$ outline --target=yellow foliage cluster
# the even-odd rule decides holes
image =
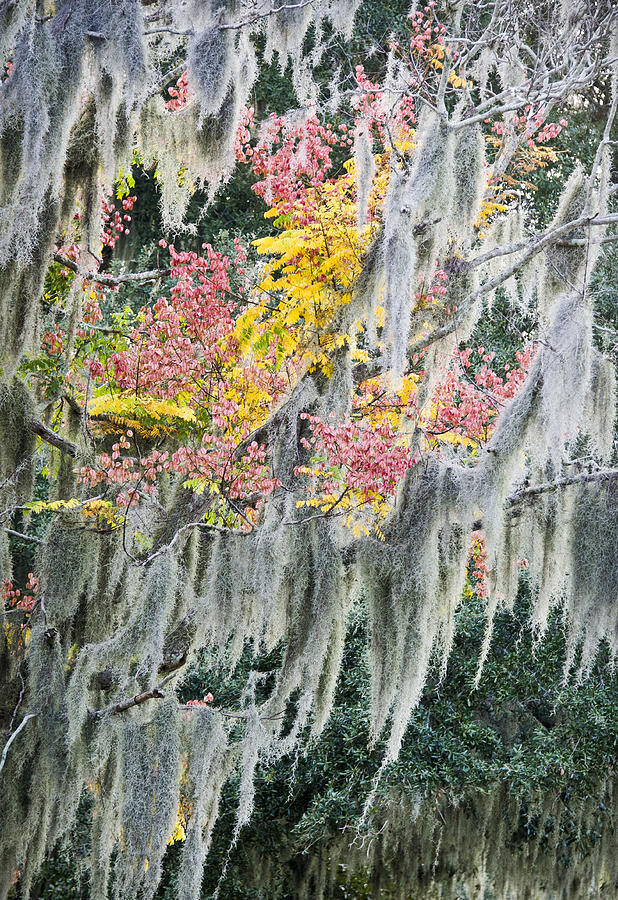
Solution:
[[[194,804],[185,795],[184,790],[186,790],[187,772],[186,756],[182,758],[181,771],[181,777],[180,781],[181,789],[178,805],[176,821],[173,829],[167,841],[168,845],[184,841],[186,837],[186,828],[194,810]]]
[[[508,204],[516,197],[521,190],[536,190],[536,186],[527,179],[535,170],[545,168],[551,163],[555,163],[558,159],[558,152],[551,147],[526,141],[522,141],[516,151],[510,164],[509,171],[503,175],[499,182],[488,191],[483,203],[482,208],[474,224],[483,238],[483,228],[488,226],[495,218],[509,208]],[[502,147],[503,138],[494,134],[489,134],[485,138],[487,144],[497,155]]]
[[[443,70],[443,58],[450,53],[450,48],[446,48],[440,44],[434,44],[429,47],[432,57],[429,65],[437,71]],[[470,79],[466,79],[458,75],[454,70],[450,70],[448,77],[448,83],[454,88],[459,90],[472,89],[473,83]]]
[[[94,526],[104,526],[114,528],[121,526],[124,521],[124,517],[120,515],[113,501],[94,498],[83,500],[76,498],[70,498],[65,500],[46,501],[48,500],[35,501],[25,504],[24,508],[35,515],[45,511],[54,512],[73,510]]]
[[[173,400],[155,398],[133,393],[119,393],[113,394],[108,391],[103,391],[90,401],[88,409],[90,419],[98,424],[101,430],[115,433],[131,428],[139,435],[150,438],[157,438],[176,435],[183,425],[196,423],[196,415],[187,403],[188,397],[180,394]]]
[[[32,513],[37,514],[46,511],[58,512],[63,510],[72,509],[82,506],[84,502],[76,498],[71,498],[66,500],[46,501],[47,500],[35,501],[25,504],[25,508]]]
[[[302,357],[305,364],[319,367],[328,375],[332,373],[332,352],[350,341],[350,337],[335,329],[334,320],[336,311],[350,302],[353,284],[361,273],[364,255],[377,229],[379,208],[388,181],[388,168],[383,162],[374,181],[368,224],[360,234],[357,228],[357,206],[355,198],[355,176],[353,160],[348,160],[340,177],[308,192],[299,210],[285,216],[277,206],[267,213],[281,229],[278,234],[254,241],[258,252],[269,256],[264,275],[257,289],[259,301],[238,323],[238,336],[248,346],[265,330],[278,336],[284,356]]]
[[[108,500],[98,499],[95,498],[85,503],[80,511],[82,516],[94,526],[116,528],[121,527],[124,523],[124,517],[119,513],[115,504]]]
[[[389,395],[389,388],[381,376],[368,379],[363,383],[362,401],[357,404],[352,414],[352,418],[362,418],[373,426],[388,420],[396,431],[401,431],[404,427],[404,419],[407,417],[413,403],[419,380],[419,375],[411,373],[403,376],[396,393],[391,396],[388,403],[381,402]]]
[[[341,517],[343,525],[353,532],[354,537],[368,536],[373,533],[381,540],[385,539],[378,523],[384,520],[393,507],[380,493],[372,492],[367,496],[362,492],[344,488],[339,495],[326,490],[317,496],[310,496],[305,500],[299,500],[296,504],[297,508],[314,508],[324,515]],[[332,473],[325,474],[309,466],[299,468],[299,473],[311,476],[317,483],[312,486],[312,493],[316,494],[319,489],[319,480],[327,478],[332,481]]]

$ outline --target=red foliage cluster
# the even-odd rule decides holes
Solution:
[[[5,579],[1,582],[0,593],[3,600],[8,608],[17,608],[29,612],[33,609],[40,587],[38,578],[32,573],[28,573],[28,579],[24,591],[14,587],[13,582],[9,579]]]
[[[103,198],[102,203],[102,218],[103,226],[101,234],[101,240],[103,245],[112,249],[114,248],[121,235],[127,235],[130,233],[129,224],[131,220],[129,213],[133,208],[137,198],[134,194],[125,197],[118,201],[122,206],[122,212],[117,207],[113,198]]]
[[[347,489],[360,493],[368,502],[377,496],[392,497],[395,493],[398,485],[408,468],[415,463],[411,453],[401,442],[401,436],[388,419],[376,424],[365,421],[359,423],[352,421],[335,424],[324,423],[319,418],[305,413],[300,417],[308,421],[312,434],[312,438],[301,438],[301,444],[313,454],[312,472],[325,476],[322,486],[325,493],[340,491],[342,480]],[[343,473],[343,477],[336,480],[330,475],[335,470]],[[299,466],[295,473],[300,474],[305,470]]]
[[[496,353],[486,351],[484,347],[480,347],[475,351],[472,347],[456,352],[455,363],[436,390],[432,407],[433,413],[426,430],[433,437],[453,433],[480,443],[486,442],[490,435],[492,422],[500,408],[516,394],[524,379],[532,357],[532,348],[528,347],[522,352],[518,351],[516,355],[518,366],[512,368],[506,363],[504,378],[490,367]],[[473,375],[469,374],[475,354],[481,364]]]

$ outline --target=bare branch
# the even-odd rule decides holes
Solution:
[[[39,545],[43,543],[41,539],[36,537],[24,534],[9,528],[4,528],[5,532],[14,537],[24,541],[39,544]]]
[[[223,24],[219,25],[219,30],[237,30],[245,27],[249,27],[255,24],[262,19],[269,17],[283,11],[294,10],[298,10],[314,4],[317,0],[300,0],[302,2],[283,4],[277,7],[271,7],[271,9],[263,13],[257,13],[250,17],[240,22],[231,24]]]
[[[527,239],[504,246],[497,247],[471,260],[467,264],[469,268],[475,268],[495,258],[505,255],[511,255],[527,248],[528,253],[507,270],[508,274],[503,277],[503,273],[496,277],[505,280],[530,258],[550,244],[557,243],[560,236],[581,227],[588,226],[602,226],[614,224],[618,224],[618,214],[610,214],[603,216],[595,216],[583,215],[577,218],[543,233],[537,234]],[[584,244],[588,243],[586,239],[582,239]]]
[[[546,493],[555,491],[574,484],[581,484],[599,482],[612,482],[618,480],[618,469],[579,473],[575,475],[563,477],[552,481],[523,488],[508,498],[506,505],[507,509],[514,507],[528,500],[534,499]]]
[[[29,720],[36,717],[36,713],[29,713],[24,716],[24,718],[18,727],[10,736],[4,747],[0,760],[0,772],[1,772],[5,764],[9,748],[13,742],[17,737]]]
[[[116,276],[106,273],[98,273],[85,270],[80,267],[73,261],[58,253],[54,253],[53,256],[55,261],[61,264],[75,273],[85,280],[98,283],[103,285],[116,286],[129,282],[146,282],[156,280],[160,278],[168,276],[171,272],[171,268],[153,270],[137,273],[122,273]]]
[[[152,699],[161,699],[165,697],[163,688],[176,674],[177,669],[187,660],[182,662],[156,686],[150,689],[125,700],[112,704],[108,707],[91,713],[91,718],[101,718],[107,714],[116,714],[124,712],[134,707],[142,704]]]
[[[78,456],[78,450],[77,445],[58,434],[36,418],[32,417],[29,423],[31,430],[47,443],[53,446],[74,458]]]

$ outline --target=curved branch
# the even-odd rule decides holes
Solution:
[[[29,713],[24,716],[24,718],[18,727],[10,736],[4,747],[0,760],[0,772],[1,772],[5,764],[9,748],[13,742],[17,737],[29,720],[36,717],[36,713]]]
[[[64,438],[56,432],[51,429],[38,419],[32,417],[29,422],[30,430],[39,436],[42,440],[74,458],[78,456],[78,448],[76,444]]]

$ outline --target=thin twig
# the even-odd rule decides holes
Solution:
[[[29,720],[36,717],[36,713],[29,713],[24,716],[24,718],[18,727],[10,736],[3,750],[0,760],[0,772],[1,772],[5,764],[9,748]]]
[[[9,528],[4,528],[5,532],[14,537],[24,541],[39,544],[43,544],[43,540],[39,538],[25,534],[19,532]]]

